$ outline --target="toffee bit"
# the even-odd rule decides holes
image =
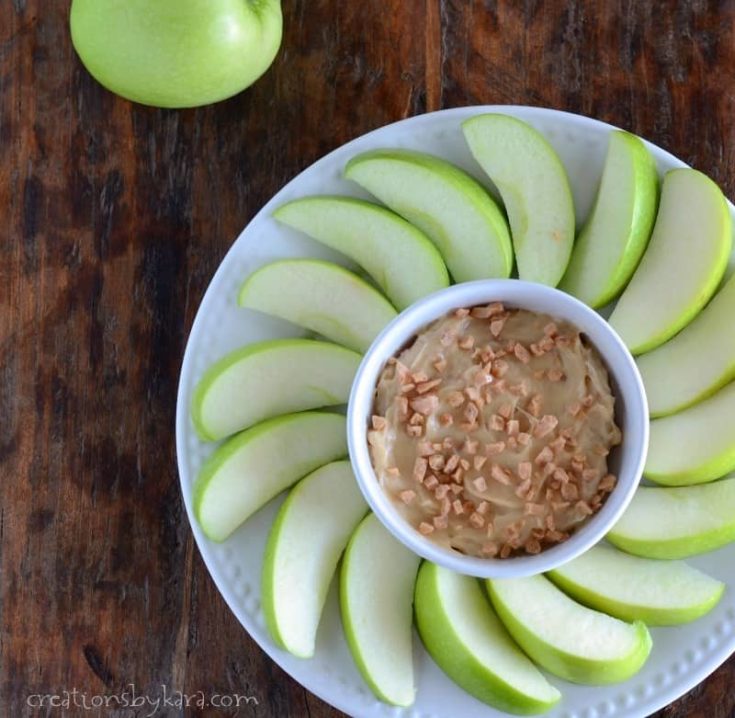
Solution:
[[[429,415],[438,408],[439,400],[435,394],[427,394],[412,400],[410,403],[411,408],[416,412],[425,416]]]
[[[531,538],[526,542],[525,549],[526,553],[530,555],[535,555],[540,553],[541,549],[541,545],[537,539]]]
[[[545,446],[537,455],[534,460],[534,463],[538,465],[546,464],[552,461],[554,457],[552,450],[549,446]]]
[[[507,422],[507,432],[509,436],[514,437],[519,434],[520,425],[518,420],[513,419]]]
[[[435,454],[429,457],[428,463],[430,468],[435,471],[440,471],[444,469],[445,465],[445,459],[443,455],[439,454]]]
[[[519,463],[517,467],[517,471],[519,478],[524,481],[531,479],[532,473],[532,465],[530,461],[525,461]]]
[[[466,335],[459,340],[458,345],[461,349],[466,350],[471,350],[474,346],[475,340],[474,336],[470,335]]]
[[[462,467],[460,467],[451,475],[454,480],[458,482],[462,481],[465,471]]]
[[[487,482],[483,476],[479,476],[472,481],[473,488],[479,493],[484,493],[487,489]]]
[[[600,481],[598,487],[601,491],[610,492],[615,486],[617,482],[617,478],[612,474],[606,474]]]
[[[419,482],[423,481],[427,471],[428,465],[427,459],[422,457],[417,457],[415,461],[412,474],[414,479]]]
[[[561,489],[561,497],[567,501],[571,501],[579,499],[579,493],[576,484],[570,482],[562,484]]]
[[[478,448],[478,441],[467,438],[464,443],[462,450],[466,453],[470,455],[476,455]]]
[[[416,387],[417,386],[413,383],[409,383],[402,385],[400,389],[401,393],[408,394],[413,391]]]
[[[489,557],[493,557],[497,555],[499,551],[497,544],[494,542],[485,542],[481,548],[481,553],[485,556]]]
[[[502,441],[498,442],[490,443],[485,445],[485,450],[488,456],[496,455],[501,453],[505,450],[506,446],[505,442]]]
[[[421,425],[409,425],[406,430],[406,432],[410,437],[418,438],[422,436],[424,427]]]
[[[452,503],[452,509],[455,515],[460,515],[464,514],[464,507],[460,499],[455,499]]]
[[[532,516],[544,516],[546,513],[546,507],[542,504],[532,503],[528,503],[525,508],[525,514]]]
[[[449,497],[445,497],[445,498],[441,500],[441,516],[447,516],[451,510],[451,501]]]
[[[412,379],[414,383],[418,384],[426,382],[429,378],[427,374],[423,371],[419,371],[412,374]]]
[[[419,532],[423,534],[423,535],[427,535],[431,534],[434,530],[434,525],[427,522],[421,522],[419,525]]]
[[[565,375],[561,370],[555,369],[551,369],[547,371],[547,376],[550,381],[555,383],[560,382],[565,379]]]
[[[589,505],[584,501],[578,501],[575,505],[575,510],[584,516],[591,515],[593,512]]]
[[[558,328],[555,322],[551,322],[546,324],[543,330],[546,337],[555,337],[558,332]]]
[[[435,475],[431,474],[425,478],[424,483],[427,489],[432,490],[436,489],[439,485],[439,481]]]
[[[467,471],[470,467],[470,463],[467,459],[461,458],[460,461],[460,465],[463,470]]]
[[[441,374],[446,370],[447,366],[447,360],[442,357],[434,361],[433,366],[436,371]]]
[[[450,330],[446,330],[448,331],[444,331],[440,337],[440,342],[442,346],[447,347],[451,345],[454,341],[456,337],[455,333]]]
[[[453,483],[449,485],[449,487],[454,496],[459,496],[463,491],[463,487],[461,484],[457,483]]]
[[[469,315],[470,314],[470,310],[466,308],[458,308],[454,313],[455,317],[459,318],[463,318]]]
[[[464,389],[464,392],[469,400],[477,402],[481,399],[480,389],[474,386],[469,386]]]
[[[466,407],[464,412],[464,416],[469,423],[474,423],[477,419],[479,415],[479,410],[476,404],[469,402]]]
[[[525,432],[520,432],[517,437],[518,443],[523,446],[527,446],[530,442],[532,437],[529,433]]]
[[[555,345],[555,341],[550,337],[546,337],[538,343],[540,347],[545,353],[551,352]]]
[[[491,321],[490,326],[490,331],[493,337],[498,338],[502,332],[507,319],[501,318]]]
[[[473,465],[474,469],[479,471],[487,461],[487,457],[483,456],[475,456],[473,459]]]
[[[477,512],[473,512],[469,517],[469,523],[476,528],[481,528],[485,525],[485,520],[483,516]]]
[[[586,469],[582,471],[582,477],[583,481],[587,482],[591,482],[598,478],[599,474],[598,470],[590,468],[591,469]]]
[[[444,413],[439,416],[439,422],[441,426],[446,427],[453,425],[453,415],[450,413]]]
[[[539,416],[541,412],[542,398],[540,394],[536,394],[528,401],[527,409],[530,414],[535,417]]]
[[[546,413],[536,425],[533,430],[534,437],[542,438],[553,432],[559,422],[558,417]]]
[[[441,500],[445,498],[449,492],[450,488],[448,484],[442,484],[438,486],[434,491],[434,495],[437,500]]]
[[[373,415],[371,420],[372,422],[372,428],[377,431],[382,431],[387,426],[387,422],[385,418],[381,416]]]
[[[444,469],[444,473],[450,474],[456,469],[459,464],[460,458],[459,454],[453,454],[446,462]]]
[[[433,446],[431,442],[427,440],[418,443],[417,450],[419,456],[424,457],[431,456],[434,452]]]
[[[463,393],[459,391],[451,391],[446,397],[446,403],[451,407],[456,408],[462,405],[465,401],[465,397]]]
[[[398,410],[399,418],[402,420],[406,420],[408,417],[409,406],[408,405],[408,399],[404,396],[399,396],[396,400]]]
[[[446,516],[435,516],[432,520],[435,528],[439,530],[447,529],[448,525],[448,520]]]
[[[507,485],[511,483],[509,474],[498,465],[492,463],[490,473],[490,477],[502,484]]]
[[[419,425],[424,424],[426,418],[417,412],[415,412],[409,420],[409,425]]]
[[[523,481],[516,487],[515,494],[520,498],[524,498],[527,493],[531,487],[531,479],[526,479],[528,480]]]
[[[509,557],[513,549],[509,543],[505,543],[502,547],[500,551],[500,559],[501,557],[503,559]]]
[[[415,491],[409,490],[404,490],[399,493],[399,496],[402,502],[408,505],[408,504],[412,503],[416,496]]]
[[[570,481],[570,478],[567,472],[563,468],[559,467],[554,471],[553,475],[554,479],[559,481],[562,483],[566,483]]]
[[[574,402],[567,407],[567,412],[573,417],[577,416],[581,410],[581,404],[578,402]]]
[[[498,410],[498,414],[505,419],[509,419],[513,412],[513,405],[510,403],[505,403],[500,406]]]
[[[452,450],[454,447],[454,443],[450,436],[448,436],[443,439],[442,443],[442,447],[446,450]]]
[[[528,346],[532,354],[537,357],[541,356],[545,353],[543,349],[536,343],[532,343]]]
[[[505,427],[505,422],[502,416],[498,414],[494,414],[489,418],[488,425],[491,430],[498,431],[504,431]]]
[[[581,403],[584,408],[589,408],[593,405],[595,401],[595,397],[591,394],[587,394],[583,399]]]
[[[527,349],[520,343],[516,343],[514,347],[513,352],[515,356],[521,363],[525,364],[529,363],[530,359],[530,355]]]
[[[489,510],[490,506],[488,502],[483,500],[477,505],[478,506],[476,508],[477,512],[483,515],[487,514]]]
[[[474,307],[471,311],[471,315],[475,318],[482,319],[486,319],[501,313],[505,311],[503,303],[495,302],[484,306]]]
[[[492,373],[494,377],[502,378],[507,372],[509,368],[509,363],[501,359],[495,359],[492,364]]]
[[[423,382],[417,385],[416,389],[420,395],[424,394],[440,385],[442,381],[441,377],[433,380]]]
[[[395,466],[387,468],[385,473],[389,476],[393,477],[397,477],[400,476],[400,470],[396,467]]]
[[[593,448],[593,452],[598,455],[602,457],[605,457],[609,455],[609,449],[603,446],[599,445]]]

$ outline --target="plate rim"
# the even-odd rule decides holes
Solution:
[[[219,593],[242,627],[265,654],[302,687],[326,703],[351,716],[355,715],[349,703],[342,699],[344,693],[326,695],[321,686],[306,686],[289,672],[278,659],[279,650],[275,644],[261,642],[255,637],[250,616],[241,609],[240,603],[224,576],[194,515],[192,493],[184,483],[184,476],[188,474],[188,468],[184,466],[183,458],[186,454],[187,431],[193,431],[189,425],[189,406],[185,400],[189,379],[192,374],[193,348],[205,322],[201,309],[210,296],[219,290],[226,272],[225,267],[231,260],[252,224],[269,214],[283,192],[309,174],[318,172],[322,167],[330,164],[336,154],[346,152],[353,146],[389,129],[400,129],[407,125],[417,126],[431,122],[439,116],[448,120],[486,113],[520,114],[562,119],[575,126],[587,126],[614,131],[622,128],[602,120],[569,111],[533,105],[494,104],[490,105],[470,105],[442,109],[409,117],[379,126],[336,147],[304,168],[280,187],[246,223],[220,261],[202,296],[186,340],[177,386],[175,420],[175,436],[177,469],[180,490],[190,527],[203,562]],[[735,635],[721,643],[698,666],[651,697],[638,703],[635,708],[641,715],[648,715],[667,706],[687,693],[713,673],[735,653]],[[653,154],[676,167],[691,167],[687,163],[653,142],[640,137]],[[731,215],[735,216],[735,206],[727,199]],[[385,703],[386,710],[393,709]]]

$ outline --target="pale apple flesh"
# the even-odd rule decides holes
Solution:
[[[375,695],[381,700],[393,705],[408,706],[414,702],[415,692],[413,663],[412,618],[413,595],[419,558],[395,539],[373,514],[369,514],[361,523],[350,540],[344,556],[340,577],[340,603],[344,630],[348,645],[359,671]]]
[[[365,352],[379,332],[398,314],[382,295],[358,276],[336,264],[319,260],[294,259],[272,262],[257,270],[246,279],[241,288],[239,296],[240,306],[276,316],[313,331],[332,341],[361,353]]]
[[[217,541],[223,541],[254,513],[278,494],[318,467],[344,457],[347,453],[345,416],[324,412],[304,412],[280,417],[263,422],[232,437],[216,449],[202,467],[194,487],[194,512],[207,538]]]
[[[558,702],[561,696],[513,641],[495,614],[476,579],[453,572],[425,561],[420,568],[416,585],[415,602],[416,625],[426,649],[442,670],[458,685],[476,698],[500,710],[519,715],[531,715],[545,712]]]
[[[353,158],[346,166],[345,176],[360,185],[386,205],[420,229],[433,241],[447,265],[455,281],[460,282],[491,278],[508,278],[513,266],[513,255],[508,226],[503,214],[485,189],[472,177],[447,161],[427,154],[404,149],[382,149],[364,153]]]
[[[556,152],[540,132],[521,120],[503,114],[483,114],[465,121],[462,126],[465,138],[474,157],[499,190],[508,215],[519,278],[556,287],[566,270],[574,243],[575,217],[572,195],[566,171]]]
[[[219,440],[267,419],[284,414],[346,403],[361,356],[355,352],[334,344],[304,339],[277,339],[255,343],[230,353],[208,368],[194,390],[191,409],[192,420],[200,438],[207,441]]]
[[[612,312],[609,321],[634,355],[655,349],[680,331],[698,314],[715,292],[724,274],[732,247],[732,222],[725,198],[715,183],[703,174],[691,168],[671,170],[664,176],[658,212],[649,245],[636,271]]]
[[[651,417],[665,416],[682,410],[710,396],[725,385],[735,379],[735,332],[731,331],[735,312],[735,276],[730,278],[705,308],[688,326],[662,346],[637,358],[637,362],[645,388]]]
[[[270,635],[280,647],[299,657],[312,657],[315,650],[317,630],[329,587],[341,555],[349,539],[368,508],[355,480],[349,460],[327,464],[301,480],[291,491],[278,513],[270,532],[265,552],[262,579],[262,606]]]
[[[637,491],[626,511],[606,537],[608,541],[624,551],[638,556],[661,559],[681,559],[711,551],[735,541],[735,478],[728,478],[716,482],[695,486],[664,488],[641,486]]]
[[[131,0],[72,0],[70,20],[72,40],[77,53],[88,70],[103,86],[129,100],[158,107],[179,108],[209,104],[237,94],[257,80],[273,62],[281,43],[282,21],[280,0]]]
[[[649,448],[643,475],[657,483],[670,486],[677,486],[704,483],[721,477],[735,469],[735,382],[731,382],[711,397],[681,412],[651,421]]]
[[[577,558],[549,572],[548,577],[569,596],[584,605],[625,621],[639,620],[650,626],[676,625],[692,621],[706,614],[716,606],[723,594],[726,585],[681,561],[666,561],[642,558],[625,553],[605,544],[599,544]]]
[[[623,289],[635,270],[646,248],[654,222],[657,204],[658,180],[655,162],[642,141],[638,137],[622,131],[612,131],[610,135],[607,154],[600,184],[592,211],[577,237],[567,270],[559,287],[594,308],[601,307],[613,300]]]
[[[637,673],[647,660],[652,644],[649,632],[643,622],[628,623],[583,606],[570,598],[541,574],[527,578],[487,580],[486,585],[494,607],[509,632],[529,657],[540,666],[555,675],[575,683],[594,685],[605,685],[624,681]]]
[[[313,196],[295,200],[279,207],[273,215],[277,220],[307,234],[314,239],[349,257],[366,270],[397,309],[404,309],[426,295],[448,286],[449,276],[441,256],[429,239],[418,229],[396,214],[374,203],[348,197]]]

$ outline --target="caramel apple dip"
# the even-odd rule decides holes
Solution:
[[[497,304],[459,309],[425,327],[414,340],[384,367],[376,387],[374,413],[368,435],[371,457],[377,479],[406,521],[435,542],[470,556],[503,558],[539,552],[566,539],[598,511],[616,484],[616,477],[608,472],[607,459],[610,449],[622,441],[614,416],[614,398],[602,358],[574,325],[543,314]]]

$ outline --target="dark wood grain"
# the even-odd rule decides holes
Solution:
[[[4,0],[0,5],[0,633],[0,713],[7,716],[56,714],[29,710],[26,696],[75,688],[90,694],[113,693],[132,683],[139,693],[158,694],[162,684],[192,695],[199,690],[256,695],[260,706],[239,709],[242,716],[334,718],[340,714],[310,695],[273,664],[240,627],[216,591],[195,549],[178,490],[173,435],[176,384],[187,333],[210,277],[240,229],[281,185],[324,153],[366,131],[412,114],[471,103],[538,104],[596,116],[648,137],[714,177],[731,197],[735,190],[735,3],[700,0],[585,2],[570,0],[508,2],[457,0],[286,1],[284,46],[271,71],[247,92],[220,105],[180,113],[133,106],[98,87],[77,61],[68,38],[68,4],[35,0]],[[668,718],[731,718],[735,713],[735,662],[733,658],[695,690],[659,714]],[[227,714],[191,708],[185,715]],[[184,714],[166,707],[158,715]],[[110,709],[103,715],[131,715]]]

